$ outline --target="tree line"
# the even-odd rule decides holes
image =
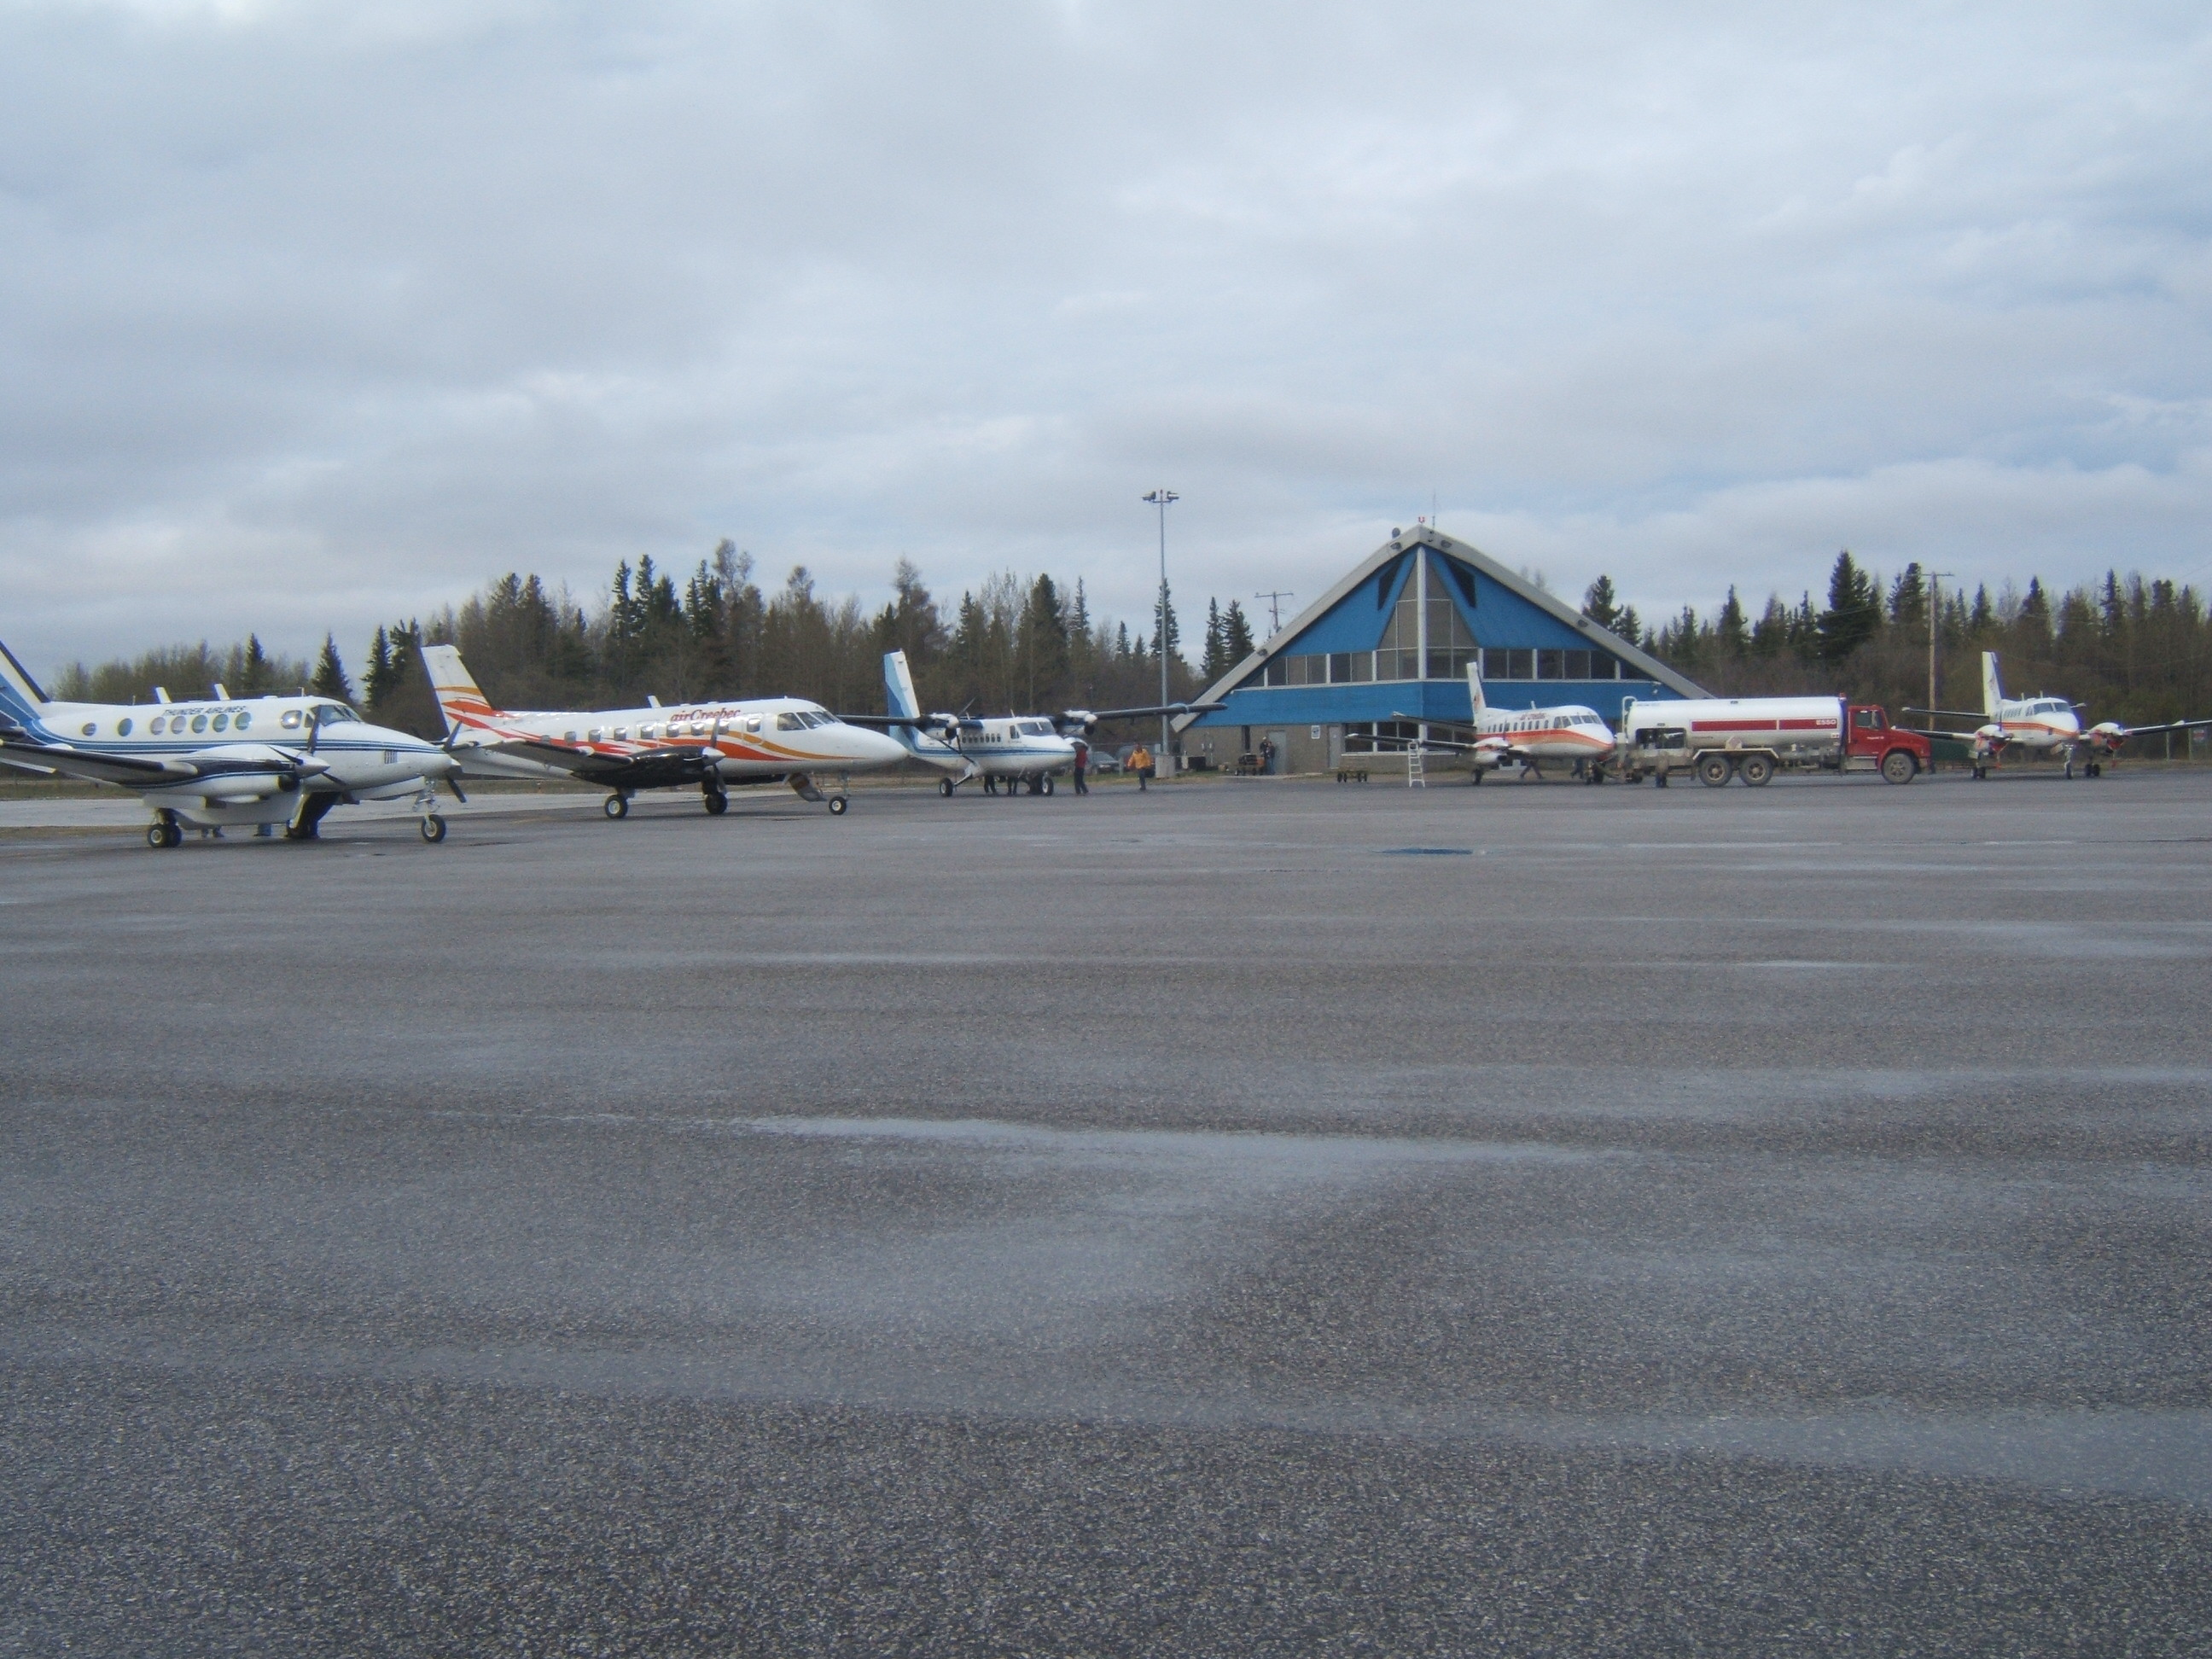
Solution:
[[[493,580],[461,605],[378,626],[361,661],[358,702],[370,718],[428,736],[442,732],[420,654],[427,644],[456,645],[490,702],[508,708],[573,708],[766,696],[800,696],[845,713],[886,713],[881,659],[890,649],[904,649],[926,708],[996,714],[1144,704],[1158,699],[1163,647],[1170,698],[1189,698],[1200,682],[1179,653],[1180,631],[1171,597],[1145,632],[1092,614],[1083,583],[1000,572],[942,607],[910,560],[896,564],[890,601],[872,614],[855,596],[824,597],[804,565],[764,592],[752,556],[726,540],[680,580],[647,556],[618,564],[604,597],[588,609],[564,587],[518,571]],[[218,680],[235,696],[299,688],[355,702],[355,683],[331,635],[314,664],[264,656],[256,637],[223,654],[204,645],[168,648],[91,668],[72,664],[51,689],[64,699],[124,702],[150,700],[157,684],[178,696],[204,696]],[[1216,661],[1229,635],[1218,605],[1210,608],[1206,661]],[[1249,629],[1232,604],[1236,637],[1249,651]]]
[[[379,626],[361,660],[359,702],[374,719],[431,736],[441,731],[419,655],[426,643],[456,644],[492,702],[514,709],[611,707],[702,698],[792,695],[848,713],[884,713],[881,656],[903,648],[927,708],[998,713],[1139,705],[1158,698],[1163,649],[1170,698],[1188,698],[1248,657],[1259,641],[1238,601],[1210,601],[1196,668],[1185,661],[1173,599],[1141,630],[1092,615],[1083,582],[1001,572],[942,606],[911,561],[897,562],[890,601],[872,613],[854,596],[823,597],[803,565],[764,592],[752,557],[726,540],[680,580],[647,556],[620,565],[590,608],[536,574],[502,575],[459,606]],[[1978,707],[1980,651],[1999,651],[2008,691],[2061,693],[2091,708],[2094,718],[2142,724],[2212,713],[2212,617],[2193,586],[2113,571],[2054,599],[2040,582],[1932,592],[1944,708]],[[1917,562],[1887,580],[1843,551],[1832,564],[1825,605],[1770,594],[1754,616],[1732,587],[1708,615],[1690,608],[1651,628],[1601,574],[1585,592],[1582,612],[1721,696],[1835,692],[1899,709],[1926,703],[1931,580]],[[63,699],[117,702],[209,695],[218,682],[235,697],[301,689],[353,702],[356,687],[332,635],[313,662],[271,654],[254,635],[228,649],[176,645],[98,665],[70,665],[51,690]]]
[[[1584,596],[1583,614],[1638,643],[1720,696],[1831,692],[1898,709],[1925,706],[1932,621],[1942,708],[1974,712],[1981,707],[1980,653],[1996,650],[2008,696],[2048,691],[2085,705],[2093,718],[2140,725],[2212,714],[2212,622],[2203,596],[2190,586],[2110,569],[2100,581],[2076,586],[2055,599],[2036,576],[2021,590],[2007,582],[1997,592],[1942,586],[1916,561],[1887,580],[1843,550],[1832,563],[1825,605],[1816,605],[1808,589],[1794,605],[1771,592],[1756,617],[1748,613],[1734,586],[1708,616],[1689,608],[1653,629],[1618,603],[1611,580],[1601,575]]]

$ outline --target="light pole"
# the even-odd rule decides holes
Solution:
[[[1168,644],[1166,635],[1169,616],[1169,591],[1165,556],[1164,524],[1166,509],[1180,497],[1165,488],[1158,488],[1143,498],[1145,503],[1156,505],[1158,513],[1160,573],[1158,609],[1156,623],[1156,642],[1160,661],[1160,703],[1164,706],[1169,702]],[[1173,769],[1170,758],[1169,717],[1163,712],[1160,721],[1160,743],[1155,768],[1171,776]]]
[[[1936,706],[1937,690],[1937,646],[1940,616],[1940,579],[1953,576],[1955,573],[1929,571],[1929,574],[1928,598],[1929,624],[1928,672],[1929,679],[1929,709],[1931,719]]]

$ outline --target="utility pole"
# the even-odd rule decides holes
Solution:
[[[1158,513],[1160,572],[1158,608],[1156,622],[1156,643],[1160,662],[1160,703],[1164,706],[1169,702],[1169,642],[1166,636],[1169,618],[1170,599],[1165,556],[1164,523],[1166,509],[1180,497],[1165,488],[1158,488],[1143,498],[1145,503],[1156,505]],[[1160,716],[1160,744],[1155,767],[1169,776],[1173,775],[1168,714]]]
[[[1928,603],[1929,623],[1928,669],[1928,705],[1931,719],[1936,709],[1938,688],[1937,670],[1938,635],[1940,623],[1940,580],[1956,573],[1930,571],[1929,574]]]
[[[1293,592],[1284,591],[1271,591],[1255,594],[1255,599],[1267,599],[1270,604],[1271,620],[1269,638],[1273,638],[1280,629],[1279,610],[1279,600],[1296,596]]]

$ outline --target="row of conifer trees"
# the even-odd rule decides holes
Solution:
[[[1173,604],[1141,631],[1093,617],[1083,584],[1000,573],[942,608],[912,562],[897,562],[890,601],[872,614],[854,597],[824,598],[804,566],[764,592],[751,557],[726,540],[680,580],[647,557],[618,566],[604,598],[589,607],[536,574],[507,574],[459,606],[378,628],[362,661],[359,698],[375,718],[432,734],[440,728],[418,655],[425,642],[458,644],[489,697],[507,708],[587,708],[712,696],[797,695],[848,713],[882,711],[882,653],[903,648],[928,708],[1000,712],[1143,704],[1158,699],[1164,638],[1170,696],[1188,697],[1246,657],[1259,641],[1238,601],[1211,601],[1195,669],[1186,661]],[[2057,691],[2090,706],[2094,717],[2140,723],[2212,713],[2212,618],[2194,587],[2116,572],[2053,599],[2041,584],[1934,592],[1941,706],[1972,710],[1979,702],[1978,653],[2001,653],[2008,691]],[[1731,587],[1717,609],[1648,626],[1602,574],[1584,594],[1583,612],[1722,696],[1835,691],[1899,709],[1926,704],[1931,582],[1916,562],[1886,580],[1844,551],[1831,567],[1826,605],[1771,594],[1754,617]],[[156,686],[197,697],[219,682],[237,696],[303,686],[351,702],[357,690],[333,637],[313,663],[271,656],[253,635],[237,647],[172,647],[58,677],[55,695],[97,701],[150,700]]]

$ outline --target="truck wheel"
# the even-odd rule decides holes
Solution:
[[[1725,787],[1735,769],[1727,757],[1712,752],[1701,757],[1697,765],[1697,775],[1702,783],[1711,787]]]
[[[1884,780],[1892,784],[1906,784],[1911,782],[1917,773],[1918,768],[1916,757],[1904,749],[1889,751],[1883,760],[1881,768]]]
[[[1745,784],[1750,787],[1762,787],[1771,780],[1774,770],[1774,763],[1765,756],[1754,755],[1745,757],[1741,763],[1738,769]]]

